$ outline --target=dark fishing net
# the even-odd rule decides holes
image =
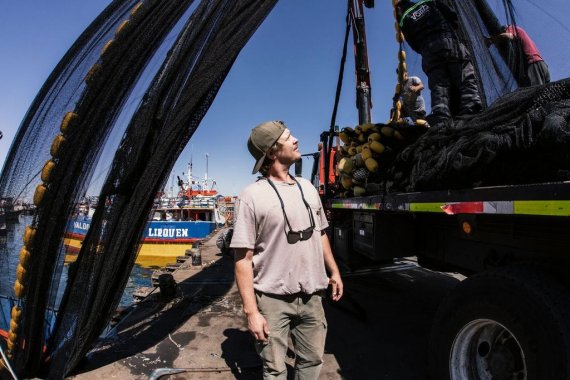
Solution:
[[[225,1],[203,1],[192,15],[152,84],[141,105],[128,127],[112,165],[110,173],[101,191],[99,203],[79,257],[70,275],[51,344],[51,361],[50,376],[66,373],[77,364],[106,325],[117,306],[134,262],[139,241],[156,193],[162,188],[174,163],[208,109],[239,52],[275,4],[275,1]]]
[[[273,7],[276,1],[250,0],[203,0],[191,15],[127,127],[98,196],[99,201],[88,232],[75,263],[70,266],[61,303],[57,302],[56,286],[61,270],[65,226],[85,193],[104,145],[137,82],[143,70],[175,24],[193,1],[145,1],[139,9],[132,0],[114,2],[84,33],[52,74],[28,113],[12,148],[0,182],[3,195],[30,196],[37,184],[44,187],[41,198],[36,196],[37,208],[32,225],[36,235],[27,245],[31,252],[26,268],[25,293],[19,301],[22,311],[15,348],[11,350],[20,374],[27,377],[42,375],[57,378],[62,377],[75,367],[101,333],[117,307],[134,263],[143,229],[153,204],[154,196],[162,187],[173,165],[208,109],[239,52]],[[67,110],[76,115],[62,134],[64,144],[55,151],[51,143]],[[49,307],[59,308],[56,323],[45,323]],[[47,159],[55,165],[45,177],[38,174]]]
[[[405,148],[396,158],[386,178],[386,190],[390,192],[454,189],[470,188],[476,186],[504,185],[536,183],[570,180],[570,78],[546,85],[523,88],[505,96],[484,112],[468,120],[456,122],[453,126],[443,124],[431,128],[413,144]]]

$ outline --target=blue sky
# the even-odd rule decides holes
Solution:
[[[345,28],[346,0],[281,0],[241,53],[212,106],[175,166],[174,175],[182,175],[192,154],[195,175],[204,177],[208,153],[208,176],[215,179],[222,194],[236,194],[256,177],[251,174],[253,161],[246,148],[247,138],[252,127],[265,120],[276,119],[285,121],[299,141],[302,153],[315,152],[321,131],[329,128]],[[72,0],[16,1],[0,0],[3,9],[0,15],[0,49],[2,56],[0,63],[0,129],[5,136],[0,142],[0,165],[2,165],[15,133],[30,104],[53,68],[84,29],[111,2],[107,0],[76,1]],[[562,21],[570,15],[570,0],[517,0],[519,22],[532,36],[549,66],[553,80],[570,77],[570,31]],[[366,11],[369,58],[372,73],[373,121],[382,122],[387,120],[396,80],[397,46],[395,42],[391,0],[376,0],[376,8]],[[357,122],[354,94],[352,51],[350,47],[337,122],[340,126],[354,126]],[[408,67],[414,68],[425,78],[419,69],[419,59],[409,56]],[[311,163],[305,159],[304,166],[305,177],[309,174]],[[488,0],[493,7],[500,0]]]

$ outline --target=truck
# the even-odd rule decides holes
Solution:
[[[485,379],[570,379],[570,278],[567,273],[570,262],[568,251],[570,240],[570,181],[559,181],[403,192],[388,192],[381,189],[371,194],[343,197],[332,191],[339,179],[334,162],[338,149],[332,142],[340,132],[332,128],[321,134],[320,151],[313,156],[319,162],[313,166],[312,176],[323,197],[323,204],[330,219],[330,235],[335,256],[348,270],[357,269],[364,259],[380,266],[397,258],[415,256],[420,266],[430,270],[456,272],[466,276],[442,301],[433,322],[429,341],[429,371],[432,379],[470,380]],[[365,79],[368,73],[362,2],[353,3],[355,47],[359,125],[370,123],[369,80]]]

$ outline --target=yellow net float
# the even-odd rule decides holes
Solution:
[[[401,117],[401,111],[396,109],[393,109],[392,111],[391,118],[388,124],[397,122]]]
[[[95,63],[89,70],[85,77],[85,81],[88,85],[92,85],[96,77],[101,70],[102,68],[101,64]]]
[[[39,184],[36,188],[34,193],[33,200],[35,206],[38,207],[40,206],[47,190],[46,186],[43,184]]]
[[[20,327],[17,321],[13,319],[11,319],[10,324],[10,331],[13,331],[14,333],[18,333]]]
[[[29,260],[31,256],[31,252],[25,247],[22,247],[20,251],[19,259],[19,263],[24,267],[27,267],[29,263]]]
[[[371,134],[368,137],[368,142],[369,144],[374,141],[380,141],[381,137],[381,134],[376,132]]]
[[[113,44],[114,40],[112,39],[105,43],[105,44],[102,49],[100,55],[101,57],[104,56],[109,49],[112,44]]]
[[[404,61],[406,60],[406,52],[403,50],[399,50],[398,57],[399,60],[403,62]]]
[[[15,342],[11,340],[7,340],[7,347],[9,351],[13,351],[15,346]]]
[[[366,148],[368,149],[363,149],[361,153],[360,154],[364,162],[369,158],[373,157],[372,156],[372,152],[370,148]]]
[[[427,121],[423,119],[416,119],[415,124],[419,126],[423,126],[424,127],[428,125]]]
[[[392,137],[394,133],[394,129],[390,127],[386,126],[385,126],[381,128],[381,132],[384,136],[391,137]]]
[[[13,306],[11,310],[11,318],[14,319],[19,320],[19,318],[21,318],[22,313],[22,309],[18,306]]]
[[[379,167],[378,162],[373,158],[369,158],[365,161],[365,165],[368,170],[373,173],[378,171]]]
[[[350,156],[355,156],[353,155],[357,154],[356,148],[351,146],[348,150],[349,157]]]
[[[352,188],[353,185],[352,178],[348,176],[344,175],[342,175],[341,178],[341,185],[342,185],[344,189],[348,190],[348,189]]]
[[[361,129],[362,131],[366,133],[374,129],[375,129],[375,124],[371,123],[365,123],[367,124],[362,124]]]
[[[371,151],[375,153],[380,154],[384,152],[385,148],[383,144],[377,141],[374,141],[370,143],[369,142]]]
[[[355,197],[356,195],[356,197],[364,195],[366,191],[364,187],[358,186],[354,186],[353,191]]]
[[[121,34],[125,29],[129,23],[129,20],[124,20],[117,28],[115,32],[115,38],[119,37]]]
[[[401,73],[407,73],[407,66],[405,62],[400,62],[398,66],[398,72]]]
[[[395,104],[395,108],[399,111],[401,111],[402,105],[402,103],[399,99]]]
[[[135,5],[130,14],[130,17],[134,17],[137,13],[143,4],[144,3],[140,2],[139,3]]]
[[[350,174],[353,168],[353,163],[351,158],[349,158],[345,157],[340,160],[337,167],[338,167],[338,169],[341,173]]]
[[[401,32],[396,32],[396,39],[398,43],[403,43],[405,40],[403,33],[400,31]]]
[[[15,294],[17,298],[22,298],[24,295],[24,291],[25,289],[23,284],[17,280],[16,279],[13,289]]]
[[[26,278],[27,272],[26,268],[23,267],[21,263],[19,263],[17,267],[17,271],[16,277],[19,282],[23,284],[24,283]]]
[[[25,247],[29,249],[33,247],[36,232],[36,228],[35,228],[31,226],[27,226],[24,233],[23,238],[23,242]]]
[[[8,340],[13,342],[15,343],[17,341],[18,337],[17,333],[16,333],[12,331],[11,330],[8,334]]]
[[[60,158],[64,147],[67,140],[66,139],[62,134],[58,134],[54,139],[51,146],[50,150],[50,154],[54,157],[56,158]]]
[[[48,160],[44,165],[41,172],[41,180],[46,183],[49,183],[52,177],[53,170],[54,170],[56,166],[54,162],[52,160]]]
[[[394,24],[394,26],[396,33],[400,32],[400,27],[398,22],[396,21]]]
[[[71,134],[77,124],[78,119],[78,115],[72,111],[68,111],[65,115],[60,126],[60,130],[62,134],[67,135]]]

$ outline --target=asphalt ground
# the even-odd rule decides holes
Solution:
[[[215,235],[201,247],[202,266],[192,266],[189,260],[172,274],[179,287],[173,299],[164,299],[157,290],[153,291],[116,325],[112,334],[99,343],[71,378],[80,379],[261,379],[261,363],[254,349],[253,339],[247,330],[233,274],[233,258],[222,254],[215,245]],[[404,260],[379,267],[369,266],[344,274],[345,294],[341,301],[334,303],[328,299],[324,304],[328,323],[325,362],[319,379],[390,379],[427,380],[427,350],[429,332],[434,314],[444,295],[460,281],[461,277],[451,273],[432,272],[417,266],[413,261]],[[291,379],[295,354],[291,351],[288,358],[289,378]]]

